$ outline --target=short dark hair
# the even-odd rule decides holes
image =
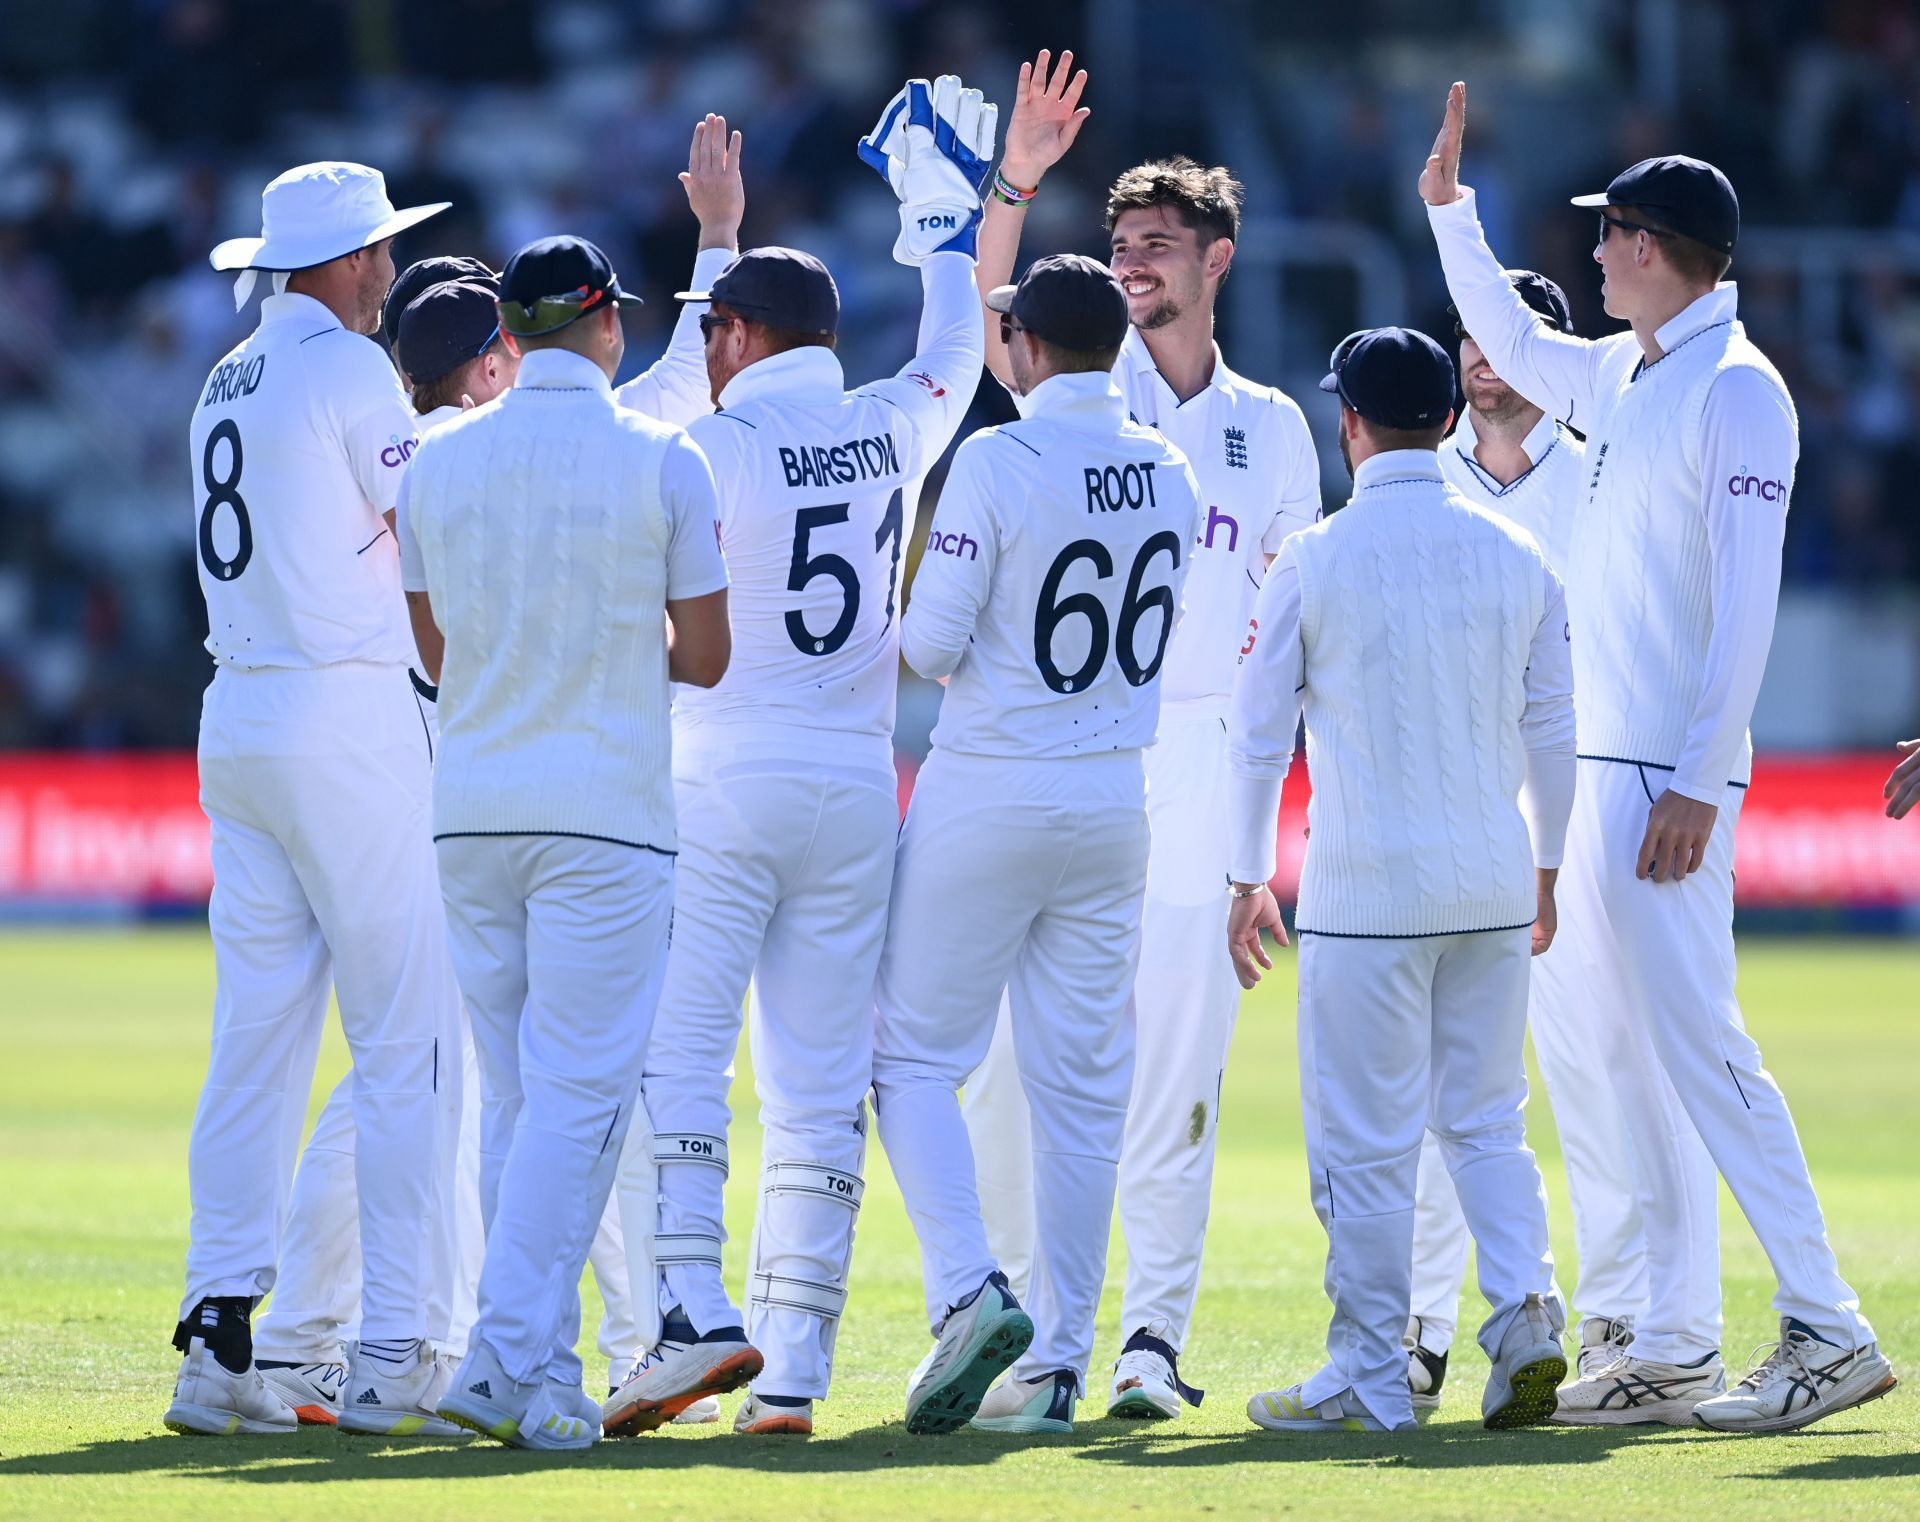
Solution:
[[[1374,422],[1363,414],[1357,414],[1365,425],[1368,434],[1380,452],[1395,450],[1436,450],[1446,434],[1445,424],[1426,429],[1404,429],[1390,428]]]
[[[444,406],[458,405],[461,397],[467,391],[467,377],[471,366],[488,353],[497,352],[502,346],[501,340],[497,335],[480,354],[456,366],[445,374],[430,381],[414,383],[411,394],[412,404],[417,415],[424,416]]]
[[[1171,158],[1147,162],[1124,171],[1109,189],[1104,224],[1110,233],[1123,212],[1166,206],[1172,210],[1183,225],[1199,233],[1203,245],[1222,238],[1238,239],[1243,187],[1225,166],[1206,167],[1183,154]]]
[[[808,333],[755,322],[751,319],[743,319],[761,331],[769,356],[807,347],[822,347],[832,351],[837,350],[837,334]]]
[[[1049,342],[1030,330],[1027,330],[1038,346],[1046,353],[1056,374],[1111,371],[1118,359],[1119,346],[1087,350],[1070,349]]]
[[[1643,221],[1661,235],[1656,241],[1662,245],[1665,257],[1676,273],[1691,283],[1705,282],[1717,285],[1726,275],[1732,264],[1731,255],[1673,229],[1639,208],[1630,208],[1628,214]]]

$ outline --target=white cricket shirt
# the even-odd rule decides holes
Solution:
[[[931,256],[920,266],[925,295],[918,353],[901,374],[849,392],[839,358],[825,347],[802,347],[761,360],[734,376],[721,394],[721,411],[694,420],[688,431],[711,462],[719,503],[720,537],[729,569],[733,650],[728,672],[714,688],[678,687],[674,699],[675,738],[683,764],[695,764],[710,747],[737,761],[749,754],[855,762],[892,773],[891,741],[897,692],[902,551],[913,526],[908,491],[944,451],[975,393],[983,355],[982,322],[971,257],[953,252]]]
[[[1584,445],[1568,428],[1544,413],[1521,444],[1530,468],[1503,486],[1479,464],[1473,453],[1477,440],[1473,410],[1462,410],[1456,430],[1438,447],[1439,462],[1446,480],[1471,502],[1520,527],[1532,536],[1553,568],[1564,579],[1568,573],[1574,522],[1584,490]]]
[[[665,351],[652,366],[614,391],[618,404],[669,424],[683,427],[714,410],[711,389],[705,363],[705,347],[698,320],[709,308],[707,303],[683,303]],[[689,290],[707,290],[736,256],[735,249],[706,249],[697,253]]]
[[[1028,395],[1022,420],[978,432],[959,446],[940,500],[903,623],[902,648],[909,665],[926,677],[951,676],[932,738],[936,750],[1012,759],[1052,759],[1136,750],[1151,743],[1156,728],[1168,647],[1179,621],[1201,506],[1198,486],[1184,458],[1160,433],[1128,419],[1125,399],[1109,373],[1052,376]]]
[[[384,515],[392,509],[418,437],[415,418],[391,363],[373,339],[347,331],[325,305],[304,294],[280,294],[263,300],[259,327],[215,366],[200,394],[190,426],[198,570],[210,622],[206,646],[219,664],[238,669],[312,668],[352,661],[399,666],[414,659],[394,543]]]

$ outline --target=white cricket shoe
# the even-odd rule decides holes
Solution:
[[[602,1436],[599,1405],[580,1388],[544,1382],[530,1402],[513,1436],[507,1440],[512,1446],[539,1451],[580,1451],[594,1446]]]
[[[1899,1382],[1875,1343],[1853,1350],[1822,1340],[1800,1322],[1783,1317],[1780,1339],[1763,1362],[1752,1369],[1733,1389],[1697,1404],[1691,1414],[1698,1424],[1716,1431],[1757,1434],[1791,1431],[1887,1395]]]
[[[1406,1331],[1403,1335],[1403,1348],[1408,1352],[1408,1373],[1410,1397],[1416,1420],[1422,1423],[1430,1419],[1439,1406],[1448,1368],[1449,1351],[1435,1352],[1424,1345],[1422,1339],[1424,1331],[1420,1317],[1410,1317]]]
[[[1687,1365],[1664,1363],[1623,1354],[1602,1370],[1559,1388],[1552,1421],[1567,1425],[1628,1425],[1639,1424],[1690,1425],[1695,1406],[1725,1391],[1724,1367],[1719,1352],[1712,1352]]]
[[[287,1361],[257,1361],[256,1366],[267,1386],[292,1408],[301,1425],[336,1425],[348,1366],[342,1362],[303,1363]]]
[[[1303,1384],[1297,1383],[1283,1389],[1258,1393],[1248,1401],[1247,1412],[1253,1423],[1267,1430],[1278,1432],[1323,1433],[1344,1431],[1381,1433],[1391,1430],[1370,1413],[1350,1391],[1312,1406],[1305,1403],[1301,1395]],[[1415,1424],[1409,1423],[1406,1430],[1412,1430]]]
[[[1165,1420],[1179,1416],[1182,1402],[1199,1407],[1205,1393],[1185,1384],[1178,1372],[1177,1354],[1163,1334],[1170,1328],[1162,1321],[1136,1331],[1128,1340],[1112,1370],[1107,1416],[1126,1419]]]
[[[1011,1376],[988,1391],[968,1425],[984,1430],[1021,1434],[1071,1434],[1078,1393],[1077,1379],[1070,1371],[1058,1370],[1031,1381]]]
[[[1629,1314],[1614,1318],[1591,1316],[1583,1318],[1579,1324],[1578,1376],[1584,1378],[1600,1373],[1624,1355],[1634,1337],[1634,1319]]]
[[[606,1436],[629,1436],[659,1428],[701,1399],[741,1388],[761,1372],[763,1356],[742,1337],[721,1336],[701,1341],[690,1335],[691,1326],[669,1322],[669,1333],[641,1358],[633,1373],[600,1407]]]
[[[296,1430],[299,1422],[292,1408],[266,1383],[253,1363],[237,1374],[221,1365],[201,1339],[192,1340],[177,1375],[173,1400],[163,1418],[164,1426],[177,1433],[219,1436],[290,1433]]]
[[[447,1371],[425,1344],[420,1345],[411,1364],[401,1368],[355,1348],[351,1356],[337,1424],[340,1431],[364,1435],[448,1437],[466,1436],[463,1426],[437,1413],[437,1408],[449,1382]]]
[[[733,1430],[738,1434],[763,1436],[782,1435],[806,1437],[812,1435],[812,1400],[800,1405],[769,1404],[762,1401],[750,1391],[736,1414]]]
[[[508,1375],[492,1350],[476,1339],[437,1404],[438,1415],[475,1432],[514,1446],[528,1446],[518,1439],[522,1422],[528,1417],[540,1386],[515,1381]]]
[[[717,1397],[707,1396],[695,1401],[671,1420],[673,1425],[694,1425],[715,1423],[720,1419],[720,1404]],[[608,1397],[612,1396],[639,1369],[641,1361],[640,1354],[627,1358],[618,1358],[608,1361]]]
[[[1034,1334],[1033,1323],[1014,1296],[1003,1273],[995,1271],[962,1304],[951,1307],[937,1335],[935,1345],[915,1374],[907,1394],[906,1425],[908,1432],[925,1435],[954,1431],[967,1423],[979,1407],[989,1385],[1028,1349]]]
[[[1502,1336],[1483,1394],[1483,1424],[1487,1429],[1502,1430],[1545,1423],[1556,1410],[1556,1392],[1567,1375],[1568,1365],[1561,1339],[1560,1319],[1539,1294],[1528,1294]]]

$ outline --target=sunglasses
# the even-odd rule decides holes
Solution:
[[[710,314],[702,314],[697,320],[704,344],[710,342],[715,332],[741,320],[735,316],[721,316]]]
[[[1598,241],[1604,243],[1609,235],[1609,228],[1616,228],[1632,232],[1643,232],[1656,237],[1664,235],[1664,230],[1644,224],[1610,216],[1603,212],[1599,216]]]
[[[999,320],[1000,339],[1003,345],[1009,344],[1014,333],[1030,331],[1014,322],[1010,314],[1001,314]]]

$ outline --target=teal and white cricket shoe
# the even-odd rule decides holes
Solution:
[[[1005,1275],[995,1270],[964,1303],[951,1308],[938,1333],[935,1346],[916,1374],[907,1395],[906,1424],[908,1432],[925,1435],[955,1431],[973,1418],[992,1382],[1027,1350],[1034,1335],[1033,1323],[1011,1292]]]
[[[988,1392],[968,1426],[984,1430],[1020,1434],[1071,1434],[1079,1383],[1070,1371],[1058,1370],[1031,1381],[1011,1376]]]
[[[1297,1383],[1284,1389],[1258,1393],[1249,1400],[1247,1413],[1255,1424],[1269,1431],[1290,1433],[1385,1432],[1391,1429],[1376,1418],[1349,1392],[1314,1405],[1307,1404],[1302,1398],[1302,1384]]]

